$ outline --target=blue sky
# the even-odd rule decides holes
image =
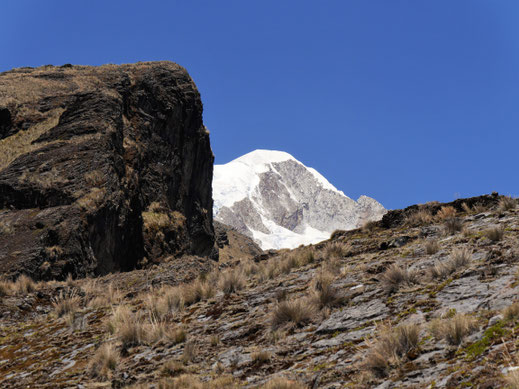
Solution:
[[[211,132],[211,140],[217,163],[224,163],[254,149],[263,148],[287,151],[307,165],[315,168],[349,196],[355,198],[362,194],[374,197],[389,209],[434,200],[444,201],[498,191],[504,194],[519,195],[518,165],[519,131],[519,4],[518,0],[352,1],[145,1],[42,1],[6,0],[2,5],[2,22],[0,26],[0,72],[14,67],[69,63],[94,65],[154,60],[171,60],[187,68],[200,90],[204,104],[204,122]]]

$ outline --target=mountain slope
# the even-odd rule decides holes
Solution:
[[[362,195],[356,202],[338,190],[314,169],[307,167],[286,152],[266,150],[255,150],[224,165],[215,165],[213,181],[214,214],[216,220],[234,227],[240,232],[255,239],[263,249],[293,248],[303,244],[315,243],[327,239],[335,229],[352,229],[360,226],[367,221],[380,219],[385,212],[383,206],[373,199]]]

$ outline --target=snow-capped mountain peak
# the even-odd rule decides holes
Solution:
[[[380,218],[386,211],[379,203],[369,197],[363,196],[356,202],[337,189],[314,169],[307,167],[286,152],[269,150],[255,150],[224,165],[215,165],[213,181],[214,214],[215,219],[236,228],[241,232],[255,239],[264,249],[273,248],[292,248],[302,244],[314,243],[328,238],[331,232],[337,229],[348,229],[357,227],[366,221]]]

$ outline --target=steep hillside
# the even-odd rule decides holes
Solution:
[[[386,211],[376,200],[363,196],[354,201],[339,191],[314,169],[307,167],[286,152],[268,150],[255,150],[224,165],[215,165],[213,185],[215,219],[235,228],[240,232],[254,239],[264,249],[294,248],[302,244],[316,243],[329,238],[333,230],[358,228],[368,221],[379,220]]]
[[[195,85],[184,68],[169,62],[151,62],[119,66],[109,65],[98,67],[64,65],[60,67],[22,68],[0,74],[0,273],[13,276],[22,272],[37,278],[65,278],[69,273],[75,277],[105,273],[115,270],[129,270],[142,265],[159,261],[163,256],[187,254],[209,255],[214,252],[211,187],[213,160],[208,134],[202,122],[202,103]]]
[[[335,232],[330,240],[316,245],[281,251],[266,260],[219,264],[193,257],[171,260],[145,270],[108,275],[97,279],[33,284],[27,280],[0,284],[0,339],[0,382],[2,387],[75,387],[80,382],[84,387],[247,388],[518,388],[519,302],[519,211],[516,200],[494,194],[445,204],[432,203],[389,212],[382,221],[368,224],[362,229]]]

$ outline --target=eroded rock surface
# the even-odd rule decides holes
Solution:
[[[215,252],[212,219],[212,195],[211,186],[213,158],[208,135],[202,121],[202,104],[196,86],[183,68],[171,62],[152,62],[126,65],[44,67],[35,69],[21,68],[0,74],[0,272],[11,276],[22,271],[36,278],[61,278],[70,273],[75,277],[109,272],[115,270],[129,270],[146,263],[159,261],[164,255],[195,254],[205,256]]]

